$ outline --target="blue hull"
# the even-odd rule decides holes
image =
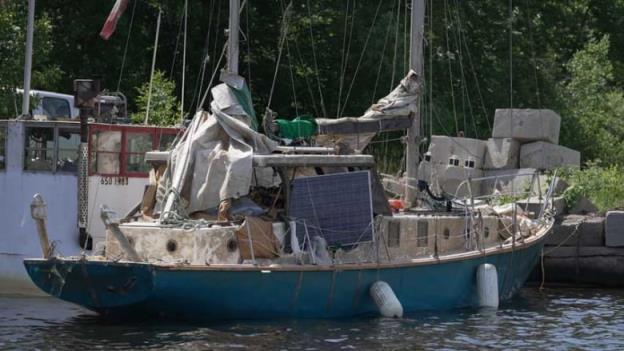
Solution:
[[[121,263],[68,259],[26,260],[25,265],[29,275],[38,287],[49,294],[109,316],[137,316],[202,321],[234,319],[301,318],[333,318],[377,314],[377,309],[369,295],[369,288],[374,281],[383,280],[391,286],[407,312],[426,310],[441,310],[477,306],[476,271],[479,265],[486,262],[495,265],[498,271],[499,295],[502,300],[512,297],[524,283],[538,260],[543,244],[539,241],[530,246],[517,249],[513,252],[504,252],[469,258],[423,264],[411,264],[394,267],[381,266],[343,267],[316,267],[297,270],[293,267],[264,271],[254,267],[244,269],[182,266],[164,266],[136,263]]]

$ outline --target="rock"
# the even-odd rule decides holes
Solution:
[[[542,170],[551,170],[560,167],[568,166],[575,167],[580,167],[580,152],[561,146],[540,141],[522,145],[520,151],[520,161],[519,163],[521,168],[534,168]]]
[[[599,212],[598,208],[593,204],[590,200],[583,196],[581,196],[573,205],[572,203],[568,212],[571,214],[585,215]]]
[[[492,134],[492,138],[512,138],[522,142],[544,141],[557,144],[559,140],[560,123],[561,119],[559,115],[552,110],[544,109],[496,109],[494,123]]]
[[[431,162],[434,166],[441,165],[448,166],[446,165],[460,166],[468,168],[472,168],[481,169],[483,165],[483,161],[486,147],[486,141],[475,139],[457,137],[439,136],[431,136],[431,142],[428,151],[425,155],[425,161]]]
[[[520,145],[519,141],[509,138],[490,138],[487,142],[485,157],[483,168],[486,169],[511,169],[518,168],[519,161]]]
[[[609,211],[606,213],[605,232],[605,240],[606,246],[611,247],[624,247],[624,211]]]
[[[603,246],[605,242],[604,229],[605,217],[592,217],[577,215],[567,215],[557,220],[553,227],[553,231],[547,237],[545,241],[545,245],[550,245],[594,247]]]

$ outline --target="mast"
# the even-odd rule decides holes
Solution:
[[[406,159],[406,178],[405,201],[411,206],[415,205],[417,189],[417,178],[419,162],[420,122],[420,102],[418,100],[416,110],[413,114],[411,125],[407,132]],[[423,51],[425,0],[412,0],[411,9],[410,48],[410,70],[413,70],[417,75],[419,80],[422,81],[423,67]]]
[[[31,74],[32,68],[33,43],[34,25],[35,0],[28,0],[28,12],[27,29],[26,46],[24,70],[24,75],[22,112],[22,116],[29,115],[30,99]]]
[[[227,69],[228,73],[234,74],[238,74],[239,48],[239,25],[240,0],[229,0],[229,17],[228,36]]]

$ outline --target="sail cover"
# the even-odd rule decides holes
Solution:
[[[407,76],[401,80],[399,85],[388,95],[380,99],[367,110],[362,117],[346,117],[334,119],[326,118],[316,118],[319,134],[328,136],[316,140],[324,145],[332,144],[329,139],[333,139],[334,143],[340,141],[348,143],[355,149],[362,150],[375,134],[380,132],[398,130],[404,130],[410,127],[412,122],[412,113],[416,111],[419,103],[420,85],[420,77],[411,69]],[[352,144],[354,139],[357,145]]]
[[[174,148],[170,157],[169,166],[164,185],[166,193],[162,210],[165,221],[169,212],[188,213],[216,208],[222,200],[239,198],[248,194],[252,181],[261,186],[270,186],[279,184],[279,177],[273,174],[272,169],[253,167],[253,154],[269,154],[277,148],[277,143],[252,129],[255,116],[250,116],[245,106],[251,105],[251,101],[240,101],[248,95],[235,91],[236,87],[223,83],[211,89],[213,99],[209,113],[205,111],[198,111],[184,135]]]

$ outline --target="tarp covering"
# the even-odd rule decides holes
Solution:
[[[340,142],[351,145],[352,149],[362,150],[376,133],[394,130],[404,130],[410,127],[412,122],[412,113],[416,111],[419,103],[418,99],[420,91],[420,78],[412,69],[408,74],[392,92],[374,104],[360,118],[348,117],[335,119],[317,118],[316,121],[319,127],[319,134],[328,135],[316,141],[321,141],[322,145],[329,146]]]
[[[241,96],[229,85],[222,83],[211,90],[213,98],[211,105],[211,113],[204,111],[197,112],[185,134],[172,152],[164,185],[167,194],[162,207],[163,217],[166,222],[169,212],[188,213],[210,209],[218,206],[221,201],[227,199],[235,199],[248,194],[253,179],[257,184],[266,186],[279,184],[279,179],[271,169],[253,169],[253,154],[268,154],[277,148],[277,143],[252,129],[256,116],[250,116],[245,105],[249,101],[240,101]]]

